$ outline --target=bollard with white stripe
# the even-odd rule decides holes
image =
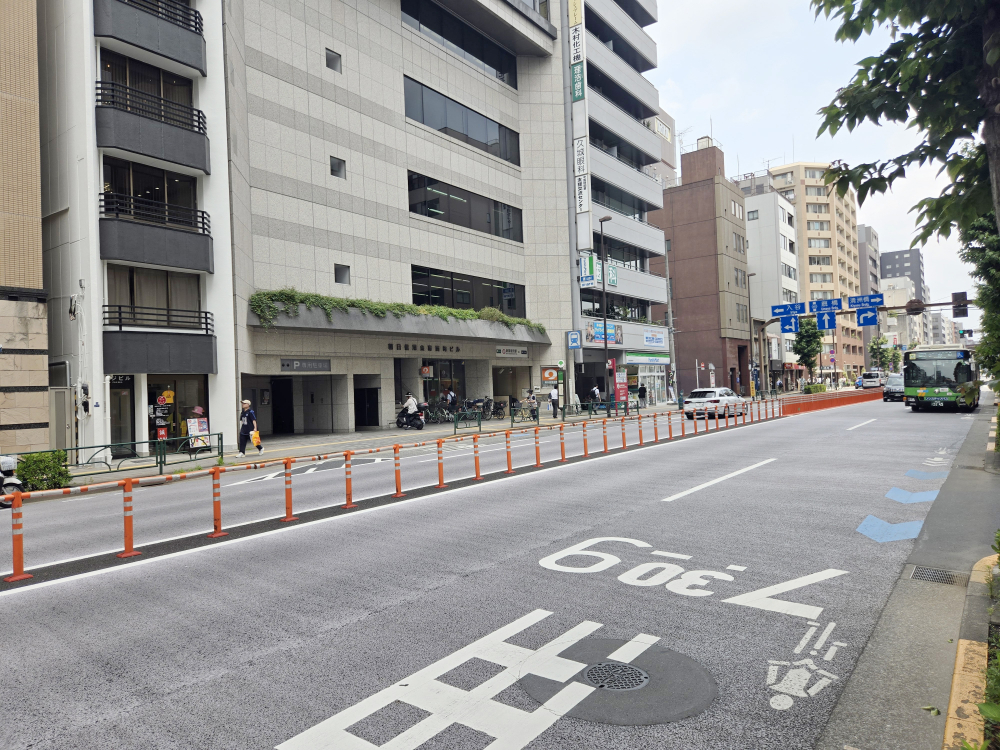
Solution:
[[[345,504],[341,507],[346,508],[352,508],[357,506],[353,502],[352,480],[351,471],[353,451],[348,450],[344,452],[345,462]]]
[[[444,439],[437,439],[437,457],[438,479],[438,484],[434,486],[437,488],[446,488],[447,486],[444,482],[443,450]]]
[[[143,553],[134,549],[133,542],[133,509],[132,505],[133,483],[132,477],[124,480],[123,496],[124,518],[124,551],[115,556],[119,558],[127,558],[137,556]]]
[[[397,498],[403,497],[406,495],[401,490],[400,456],[400,444],[393,444],[394,461],[395,483],[396,492],[391,496]]]
[[[208,535],[208,538],[219,538],[229,535],[222,530],[221,507],[221,500],[220,467],[214,467],[210,472],[212,480],[213,510],[213,532]]]
[[[284,462],[285,504],[286,515],[279,520],[283,522],[289,522],[299,520],[293,515],[292,492],[291,459],[287,457]]]
[[[11,583],[29,579],[33,576],[24,572],[23,528],[22,513],[22,501],[20,491],[14,491],[11,510],[12,530],[13,574],[2,579],[6,582]]]

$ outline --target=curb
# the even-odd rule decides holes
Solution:
[[[999,559],[995,554],[979,560],[971,570],[960,630],[942,750],[962,750],[963,742],[982,743],[984,739],[984,722],[977,705],[985,700],[985,674],[988,658],[987,649],[990,617],[987,611],[990,602],[986,587],[986,574]]]

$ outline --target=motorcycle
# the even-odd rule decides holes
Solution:
[[[24,492],[22,482],[15,475],[17,460],[16,456],[0,455],[0,508],[6,509],[12,507],[12,501],[2,499],[3,496],[10,495],[17,491]]]
[[[425,424],[425,413],[429,405],[426,402],[417,404],[417,410],[410,415],[404,407],[397,416],[396,423],[396,427],[406,429],[413,428],[418,430],[422,430]]]

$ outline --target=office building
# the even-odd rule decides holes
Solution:
[[[805,371],[792,350],[795,334],[782,332],[780,322],[765,325],[771,318],[771,306],[799,302],[800,286],[797,247],[796,216],[793,204],[775,190],[769,172],[763,171],[734,178],[745,198],[746,232],[747,246],[746,259],[749,281],[750,313],[755,326],[752,341],[752,362],[763,363],[763,377],[756,381],[766,390],[773,388],[779,377],[786,389],[795,387]]]
[[[938,311],[929,313],[931,333],[929,343],[937,345],[951,345],[961,342],[961,337],[959,333],[960,327],[954,320],[948,317],[943,312]]]
[[[696,149],[681,154],[681,184],[663,190],[663,208],[650,214],[650,222],[662,229],[669,248],[669,264],[673,293],[674,342],[678,385],[686,394],[698,386],[716,385],[728,387],[738,393],[749,394],[750,370],[750,300],[747,273],[746,229],[743,192],[725,176],[724,153],[710,137],[698,138]],[[654,306],[654,318],[661,320],[666,313],[666,305]]]
[[[909,348],[928,341],[923,338],[923,315],[912,316],[908,315],[902,310],[886,311],[885,318],[885,333],[888,343],[892,345]],[[902,276],[897,278],[882,280],[882,291],[886,307],[897,307],[902,306],[915,297],[914,282],[908,277]]]
[[[853,312],[848,312],[848,297],[862,294],[862,260],[859,253],[855,194],[851,189],[842,197],[824,183],[824,175],[830,164],[798,162],[770,169],[776,190],[795,205],[799,220],[797,228],[801,299],[807,301],[841,298],[845,314],[838,315],[835,335],[827,334],[824,338],[824,352],[820,375],[825,378],[835,375],[852,383],[865,367],[864,339]]]
[[[13,0],[4,4],[0,20],[0,176],[0,298],[0,428],[0,454],[47,449],[49,445],[50,410],[49,406],[47,353],[48,347],[46,302],[48,290],[43,273],[39,144],[38,44],[35,2]],[[65,423],[65,415],[55,415]]]
[[[908,278],[913,281],[913,298],[928,303],[932,301],[925,273],[922,250],[915,248],[904,250],[883,252],[881,256],[881,279],[888,280]],[[931,315],[930,311],[926,311],[920,316],[920,338],[922,342],[928,343],[933,339]]]
[[[861,266],[861,294],[866,295],[879,294],[881,290],[880,279],[880,256],[877,232],[869,225],[859,224],[857,234],[859,245],[859,254]],[[885,312],[879,314],[879,327],[866,326],[861,328],[865,355],[866,366],[871,367],[871,356],[868,349],[870,341],[878,336],[885,319]]]
[[[676,168],[673,118],[660,109],[657,88],[642,75],[656,67],[656,45],[645,29],[657,20],[657,4],[652,0],[569,0],[564,28],[571,72],[568,135],[571,241],[573,245],[573,328],[582,331],[582,348],[575,353],[575,389],[582,398],[596,385],[605,395],[612,391],[606,370],[605,345],[620,387],[646,385],[650,403],[666,402],[670,357],[664,314],[653,314],[654,306],[667,302],[667,284],[664,271],[664,233],[649,221],[649,213],[662,208],[664,184],[673,184]],[[601,274],[602,242],[608,265],[607,273]]]

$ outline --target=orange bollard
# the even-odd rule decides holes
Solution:
[[[512,459],[510,439],[511,431],[506,429],[505,434],[507,461],[507,470],[504,474],[513,474],[515,473],[512,466]]]
[[[724,413],[725,421],[725,427],[728,428],[730,427],[729,420],[729,412],[728,407],[727,407]]]
[[[760,402],[757,402],[757,422],[761,421],[761,415]]]
[[[345,460],[345,503],[343,508],[352,508],[357,506],[353,503],[352,476],[351,472],[353,451],[348,450],[344,452]],[[284,520],[296,520],[294,519],[281,519]]]
[[[673,440],[672,423],[672,413],[667,413],[668,421],[668,440]],[[682,416],[682,430],[683,428],[683,414]]]
[[[640,446],[644,445],[643,433],[642,424],[642,416],[640,413],[637,417],[639,437],[639,444]]]
[[[482,480],[483,478],[480,471],[480,466],[479,445],[478,443],[479,435],[474,435],[473,438],[474,455],[475,473],[474,480]]]
[[[626,442],[625,417],[621,417],[622,439],[622,448],[624,451],[627,447]]]
[[[133,533],[132,500],[133,480],[127,477],[124,481],[123,497],[124,513],[124,551],[115,556],[119,558],[127,558],[137,556],[143,553],[134,549],[133,544]]]
[[[719,425],[718,408],[717,405],[714,409],[715,429],[717,432],[719,429]]]
[[[221,492],[220,477],[221,471],[220,467],[213,467],[210,471],[212,482],[213,510],[213,532],[208,535],[208,538],[220,538],[228,535],[227,532],[222,531],[221,506]]]
[[[444,488],[448,486],[444,482],[443,451],[443,447],[444,439],[437,439],[437,455],[438,477],[439,481],[437,485],[434,486],[437,488]]]
[[[401,488],[400,457],[400,444],[393,444],[395,479],[395,483],[396,493],[392,497],[400,498],[405,496],[405,493],[402,493]]]
[[[561,455],[560,462],[566,462],[565,442],[564,427],[564,423],[560,423],[559,428],[560,443],[560,447]]]
[[[2,579],[6,582],[11,583],[29,579],[34,576],[24,573],[23,528],[21,491],[14,491],[11,511],[12,525],[13,574]]]
[[[694,434],[697,435],[698,431],[698,423],[696,411],[694,411],[692,415],[693,419],[692,419],[694,430]],[[682,430],[684,423],[682,420]]]
[[[741,410],[742,424],[745,425],[746,423],[746,415],[747,407],[746,409],[746,404],[744,401],[744,403]]]
[[[603,436],[604,448],[604,453],[608,453],[607,428],[607,420],[605,417],[602,421]]]
[[[284,459],[285,499],[285,517],[278,519],[283,522],[290,522],[299,519],[293,516],[292,488],[291,467],[291,458]],[[348,489],[350,486],[350,472],[348,467],[347,477]]]
[[[709,419],[708,415],[707,406],[706,406],[704,414],[704,427],[706,434],[709,430]]]
[[[587,422],[585,419],[582,426],[584,457],[589,457],[588,445],[587,436]]]
[[[534,428],[534,438],[536,458],[536,462],[535,466],[538,467],[542,466],[540,459],[539,426]]]
[[[659,439],[658,432],[658,415],[654,412],[653,416],[654,426],[654,443],[658,443]]]

